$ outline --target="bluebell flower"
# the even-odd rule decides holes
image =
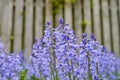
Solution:
[[[62,24],[63,24],[64,20],[61,18],[59,18],[59,23]]]
[[[19,53],[14,53],[8,54],[3,43],[1,41],[0,44],[0,80],[9,80],[7,79],[14,80],[19,80],[19,73],[24,70],[27,70],[27,80],[29,80],[32,78],[50,80],[58,79],[59,80],[88,80],[88,78],[91,80],[119,80],[120,78],[120,57],[116,57],[112,52],[108,51],[106,47],[101,45],[100,44],[96,39],[93,33],[92,35],[91,33],[90,38],[87,37],[89,36],[85,33],[82,34],[82,36],[75,36],[74,32],[69,26],[69,24],[64,24],[64,20],[61,18],[59,18],[58,23],[59,21],[58,27],[54,28],[51,27],[51,23],[49,22],[45,25],[44,36],[39,40],[37,39],[36,38],[32,47],[32,53],[29,60],[31,61],[29,62],[24,59],[24,52],[22,51]],[[80,42],[79,39],[79,38],[82,38]]]

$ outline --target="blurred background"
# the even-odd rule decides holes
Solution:
[[[51,21],[52,28],[53,27],[57,27],[58,22],[57,21],[60,17],[64,19],[65,23],[69,23],[71,28],[74,30],[76,35],[80,35],[80,37],[83,32],[85,32],[89,34],[94,33],[96,37],[100,44],[104,45],[109,49],[107,50],[113,51],[116,55],[120,55],[120,0],[0,0],[0,36],[2,41],[5,45],[8,51],[13,52],[19,52],[22,50],[24,50],[26,54],[24,55],[30,55],[31,53],[31,49],[32,45],[34,42],[34,38],[40,39],[43,35],[43,32],[45,28],[44,25],[45,25],[47,21]]]

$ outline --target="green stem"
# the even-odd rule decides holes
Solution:
[[[50,75],[50,80],[54,80],[52,79],[53,71],[52,66],[52,62],[50,62],[50,73],[51,77]]]
[[[69,80],[72,80],[71,77],[70,73],[68,73]]]
[[[87,53],[88,59],[88,80],[92,80],[92,75],[90,69],[90,65],[91,67],[90,62],[90,55],[91,54]]]
[[[97,75],[99,75],[98,70],[98,61],[96,64],[96,69]]]

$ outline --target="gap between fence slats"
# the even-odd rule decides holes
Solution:
[[[90,6],[90,10],[91,16],[91,32],[94,33],[94,11],[93,7],[94,3],[93,0],[90,0],[90,4],[89,2]]]
[[[33,3],[33,13],[32,18],[33,16],[32,20],[33,18],[32,23],[32,43],[34,43],[35,35],[35,27],[36,29],[35,25],[36,27],[35,21],[36,23],[36,10],[35,3],[36,5],[36,0],[31,0],[33,1],[32,5]]]
[[[21,42],[22,42],[21,45],[22,50],[24,51],[25,47],[25,22],[26,24],[25,19],[26,9],[25,4],[25,0],[23,0],[23,6],[22,19],[22,29]]]
[[[99,16],[100,22],[100,26],[101,38],[101,44],[104,45],[104,41],[103,30],[103,21],[102,12],[103,14],[102,7],[102,0],[99,0],[99,7],[100,5],[99,11],[100,15]]]
[[[110,29],[110,34],[111,38],[110,36],[111,44],[111,51],[115,52],[114,51],[113,46],[113,40],[112,31],[113,33],[112,28],[112,20],[111,13],[110,4],[110,0],[106,0],[108,1],[109,12],[108,10],[109,16],[109,21],[110,27],[109,25]]]

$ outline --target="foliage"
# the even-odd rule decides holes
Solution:
[[[84,20],[81,22],[82,27],[83,25],[85,28],[88,24],[88,22]]]
[[[19,75],[20,79],[21,80],[26,80],[27,78],[27,70],[24,70],[20,71]]]
[[[10,40],[14,40],[14,36],[10,36]]]
[[[71,4],[76,2],[76,0],[50,0],[48,1],[52,2],[53,10],[53,14],[55,14],[59,13],[59,9],[62,8],[63,8],[65,2],[66,3]]]

